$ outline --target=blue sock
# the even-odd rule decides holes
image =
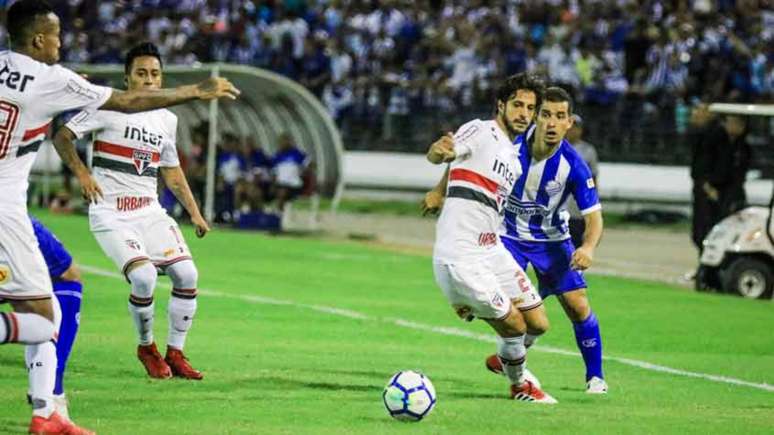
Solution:
[[[586,368],[586,381],[594,377],[604,378],[602,368],[602,343],[598,320],[592,311],[586,320],[579,322],[573,322],[577,345],[583,357]]]
[[[74,281],[57,281],[53,283],[54,293],[58,300],[61,307],[62,317],[58,340],[56,346],[57,360],[56,381],[55,383],[54,394],[63,394],[64,390],[63,380],[67,362],[78,331],[82,292],[82,283]]]

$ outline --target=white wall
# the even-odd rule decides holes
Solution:
[[[690,204],[692,185],[688,167],[661,166],[638,164],[610,163],[600,163],[599,191],[603,200],[646,202],[666,202],[678,204]],[[345,189],[385,189],[415,191],[420,191],[432,188],[443,174],[444,165],[431,165],[422,154],[347,151],[344,156],[344,179]],[[748,201],[754,204],[768,205],[774,183],[770,180],[751,180],[746,183]]]

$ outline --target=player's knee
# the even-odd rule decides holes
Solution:
[[[523,317],[519,311],[515,309],[512,309],[508,316],[501,321],[497,322],[496,328],[495,328],[501,337],[515,337],[523,335],[527,332],[527,325]]]
[[[546,315],[541,316],[537,316],[528,320],[528,332],[532,335],[541,335],[547,332],[550,328],[550,323]]]
[[[197,287],[198,277],[198,271],[193,261],[191,260],[185,260],[176,263],[168,267],[166,272],[170,277],[175,288],[182,289],[194,289]]]
[[[68,281],[81,282],[81,273],[80,269],[77,264],[73,262],[69,268],[59,277],[61,280]]]
[[[127,277],[132,286],[132,294],[144,298],[150,298],[153,294],[157,279],[157,272],[155,266],[148,262],[143,263],[127,272]]]

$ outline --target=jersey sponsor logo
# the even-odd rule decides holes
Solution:
[[[504,178],[507,184],[512,186],[515,182],[515,175],[511,168],[511,166],[503,162],[498,159],[495,159],[492,169],[494,172]]]
[[[157,134],[145,129],[146,128],[142,126],[126,125],[124,133],[124,138],[137,141],[145,144],[152,145],[157,147],[160,146],[164,138],[163,134]]]
[[[132,151],[132,160],[137,171],[141,175],[151,164],[153,160],[153,152],[144,150],[136,150],[136,149]]]
[[[545,188],[546,192],[551,196],[553,196],[561,192],[562,192],[563,188],[564,187],[562,183],[556,180],[551,180],[546,183]]]
[[[10,282],[12,278],[12,275],[10,267],[5,263],[0,263],[0,285],[2,285],[6,284]]]
[[[485,232],[487,233],[482,233],[479,235],[478,242],[479,246],[491,246],[496,244],[497,240],[497,236],[495,233],[491,232]]]
[[[19,91],[20,92],[24,92],[28,83],[35,80],[35,77],[27,74],[22,75],[19,71],[11,71],[8,64],[4,64],[2,69],[0,69],[0,85],[3,85],[10,89]]]
[[[528,202],[520,201],[512,197],[509,197],[505,207],[508,212],[524,217],[535,216],[548,216],[551,212],[549,208],[540,204],[533,202]]]
[[[586,187],[590,189],[595,187],[595,183],[593,179],[594,178],[590,178],[586,180]]]
[[[149,206],[153,202],[153,198],[149,197],[129,196],[122,196],[116,198],[116,207],[118,211],[132,211]]]

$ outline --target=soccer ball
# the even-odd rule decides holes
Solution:
[[[399,420],[408,421],[419,421],[428,415],[436,404],[436,395],[434,387],[429,379],[424,374],[408,370],[399,372],[393,375],[384,389],[383,396],[384,405],[391,416]]]

